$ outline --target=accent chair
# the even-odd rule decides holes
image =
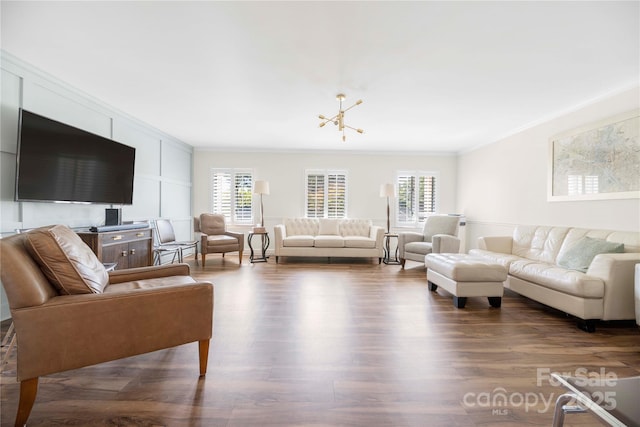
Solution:
[[[226,229],[225,219],[224,215],[218,214],[203,213],[198,217],[194,217],[194,228],[195,232],[200,233],[201,251],[203,268],[205,265],[206,255],[212,253],[221,253],[223,257],[228,252],[239,252],[239,262],[241,265],[244,246],[244,234],[230,231]]]
[[[398,245],[401,268],[404,269],[406,260],[410,260],[422,263],[424,263],[426,255],[430,253],[458,253],[460,248],[460,240],[457,236],[459,227],[460,217],[452,215],[433,215],[427,217],[422,233],[414,232],[401,232],[398,236]]]
[[[63,225],[55,225],[36,229],[0,239],[0,276],[7,296],[17,340],[17,379],[20,383],[20,393],[15,425],[22,426],[27,422],[36,397],[39,377],[194,342],[199,342],[199,359],[200,377],[206,374],[209,344],[212,333],[213,311],[213,285],[208,282],[197,282],[191,277],[187,263],[107,271],[91,250],[74,231]]]

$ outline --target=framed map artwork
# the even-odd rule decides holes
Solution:
[[[554,136],[550,140],[550,153],[548,187],[548,201],[590,200],[640,198],[640,110],[635,110],[624,114],[606,119],[590,125]]]

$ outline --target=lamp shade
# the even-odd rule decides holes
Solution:
[[[270,190],[269,187],[269,181],[257,180],[254,185],[254,193],[257,194],[262,194],[269,195]]]
[[[380,187],[380,197],[395,197],[396,195],[395,190],[395,186],[392,184],[386,183],[388,184],[382,184]]]

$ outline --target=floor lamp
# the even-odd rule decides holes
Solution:
[[[380,197],[387,197],[387,229],[386,233],[389,234],[390,232],[390,198],[394,197],[396,196],[395,189],[395,185],[387,183],[380,186]]]
[[[269,181],[257,180],[254,186],[254,193],[260,195],[260,204],[261,220],[260,227],[264,228],[264,216],[263,199],[263,195],[269,195],[270,190],[269,187]]]

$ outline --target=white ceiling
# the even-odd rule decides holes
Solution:
[[[241,150],[336,150],[457,152],[486,144],[599,98],[640,84],[640,2],[452,2],[215,2],[209,1],[19,2],[1,1],[1,45],[4,50],[91,95],[194,146]],[[347,94],[346,107],[363,98],[364,102],[346,113],[346,124],[366,130],[363,135],[348,130],[345,143],[334,125],[318,128],[320,113],[331,116],[338,112],[337,93]]]

